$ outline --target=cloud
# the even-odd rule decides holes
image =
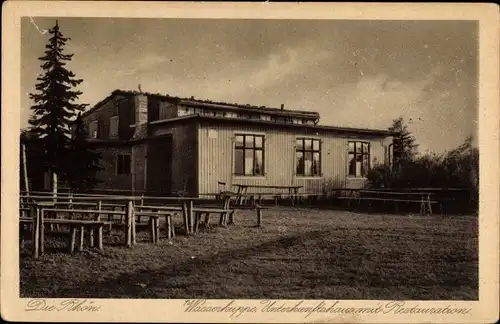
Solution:
[[[333,102],[331,106],[335,107],[335,113],[324,114],[321,123],[326,124],[332,124],[347,125],[359,127],[386,128],[392,119],[403,113],[419,116],[421,112],[415,105],[422,94],[423,89],[427,86],[428,82],[424,80],[410,81],[405,81],[393,78],[383,74],[369,76],[364,76],[356,83],[348,84],[334,87],[328,96],[328,100]]]
[[[320,109],[321,119],[321,124],[385,129],[391,124],[393,119],[402,116],[415,136],[423,151],[428,150],[441,152],[447,148],[457,147],[469,134],[474,135],[476,131],[475,124],[470,120],[475,118],[470,113],[475,105],[474,96],[466,93],[456,83],[472,83],[472,76],[470,80],[453,80],[444,84],[442,79],[446,77],[445,69],[439,65],[431,68],[430,72],[424,78],[412,80],[403,80],[391,77],[385,74],[380,74],[362,77],[358,82],[339,86],[332,89],[322,100],[326,104],[319,107],[333,107]]]
[[[162,68],[162,65],[168,62],[169,58],[165,56],[159,55],[155,53],[149,53],[143,56],[138,56],[126,62],[126,64],[120,64],[119,69],[117,69],[117,74],[123,76],[131,76],[150,73],[155,70]]]
[[[295,47],[279,48],[259,58],[246,59],[239,57],[223,57],[230,60],[223,63],[219,61],[223,58],[214,57],[213,61],[206,66],[196,70],[186,67],[182,74],[177,70],[175,74],[168,68],[164,66],[168,59],[159,55],[150,55],[142,62],[134,67],[123,69],[117,73],[135,76],[143,82],[144,87],[153,92],[169,92],[181,96],[188,96],[195,95],[196,97],[216,100],[247,103],[247,98],[256,97],[261,99],[254,104],[267,104],[262,99],[262,93],[267,89],[285,84],[290,80],[302,75],[307,75],[312,68],[324,61],[333,57],[333,52],[317,49],[306,42]],[[214,70],[213,62],[218,69]],[[181,78],[182,82],[177,81]]]
[[[228,65],[229,68],[216,73],[213,78],[209,78],[216,83],[211,82],[210,86],[214,91],[210,91],[213,95],[235,97],[250,92],[260,92],[266,89],[282,84],[295,77],[305,74],[316,65],[324,61],[333,57],[333,53],[329,51],[321,50],[306,43],[299,46],[275,50],[260,60],[254,61],[236,61]],[[235,80],[228,85],[217,85],[217,80],[225,80],[229,79]]]

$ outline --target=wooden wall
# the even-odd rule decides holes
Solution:
[[[119,175],[116,174],[116,163],[118,154],[132,154],[132,150],[130,146],[106,146],[108,145],[97,148],[95,150],[101,153],[100,167],[103,169],[97,173],[97,178],[101,181],[96,188],[97,189],[129,190],[132,190],[132,174],[126,175],[125,174]]]
[[[205,124],[200,126],[198,136],[199,150],[198,163],[199,193],[213,193],[218,192],[218,180],[231,184],[290,185],[303,185],[302,192],[312,192],[321,193],[323,189],[334,188],[361,187],[366,179],[360,178],[348,178],[348,142],[350,138],[368,141],[371,143],[371,165],[384,162],[385,158],[384,147],[390,143],[382,137],[352,136],[333,134],[329,132],[313,133],[309,130],[289,129],[279,130],[261,126],[211,125]],[[266,175],[258,177],[237,176],[233,174],[234,144],[234,137],[236,133],[261,134],[265,135],[264,167]],[[295,175],[295,143],[298,136],[305,136],[322,140],[321,166],[322,176],[318,177],[303,177]]]
[[[170,126],[169,124],[149,125],[149,129],[151,136],[166,135],[171,135],[172,147],[172,152],[171,159],[172,163],[171,170],[172,177],[171,186],[171,191],[175,194],[179,191],[186,191],[187,193],[194,194],[198,193],[198,174],[197,169],[198,165],[197,138],[197,124],[191,121],[184,123],[180,123]]]
[[[113,116],[119,116],[118,137],[122,140],[131,139],[134,129],[134,128],[130,126],[131,122],[131,112],[134,108],[134,98],[121,95],[114,96],[116,97],[111,98],[87,115],[82,118],[88,132],[89,124],[93,121],[98,120],[98,139],[109,139],[110,119]]]

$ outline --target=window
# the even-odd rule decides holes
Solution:
[[[119,154],[117,157],[116,171],[117,175],[126,175],[130,174],[131,170],[131,157],[132,156],[128,155]]]
[[[91,138],[97,139],[98,137],[98,122],[99,121],[95,120],[91,122],[89,126],[89,134]]]
[[[173,111],[174,107],[167,102],[159,102],[158,107],[158,119],[161,120],[170,119],[168,118],[174,117],[173,115]]]
[[[234,171],[236,175],[255,176],[260,175],[264,175],[264,136],[260,135],[236,135],[235,152],[235,158]]]
[[[349,142],[348,145],[349,171],[349,176],[361,177],[365,177],[369,169],[370,165],[370,144],[365,142]]]
[[[159,114],[160,105],[160,101],[156,100],[157,99],[150,98],[148,101],[148,121],[155,121],[160,119]]]
[[[321,167],[320,163],[321,159],[321,144],[320,140],[316,139],[300,138],[296,140],[296,174],[303,176],[321,176]]]
[[[178,110],[178,116],[184,116],[188,114],[188,113],[187,109],[183,107],[179,107]]]
[[[129,118],[130,124],[128,125],[135,125],[136,121],[136,115],[135,106],[132,105],[129,109]]]
[[[112,116],[110,119],[110,125],[109,134],[109,138],[113,139],[118,137],[119,120],[119,116]]]

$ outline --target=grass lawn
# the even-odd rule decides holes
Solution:
[[[478,300],[478,219],[472,216],[416,216],[359,214],[345,211],[283,208],[265,210],[262,229],[255,228],[256,218],[254,212],[240,212],[235,219],[236,224],[226,228],[214,227],[202,230],[193,237],[186,237],[181,234],[171,241],[164,238],[157,245],[147,242],[147,232],[138,231],[138,245],[131,249],[117,245],[117,232],[105,237],[103,253],[91,248],[71,255],[49,249],[64,246],[65,242],[54,239],[47,244],[49,250],[37,261],[32,260],[28,250],[20,250],[21,297],[162,298],[327,299],[398,299],[431,300],[439,299]]]

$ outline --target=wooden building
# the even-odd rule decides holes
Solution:
[[[101,188],[158,194],[202,194],[215,193],[220,190],[219,181],[229,184],[292,185],[303,185],[301,192],[319,193],[330,188],[354,188],[364,186],[366,172],[376,164],[389,162],[389,151],[393,133],[388,131],[337,127],[318,125],[320,115],[316,112],[286,110],[282,108],[255,107],[247,105],[220,103],[163,95],[116,90],[82,116],[92,141],[102,154],[101,165],[103,169],[99,174]]]

